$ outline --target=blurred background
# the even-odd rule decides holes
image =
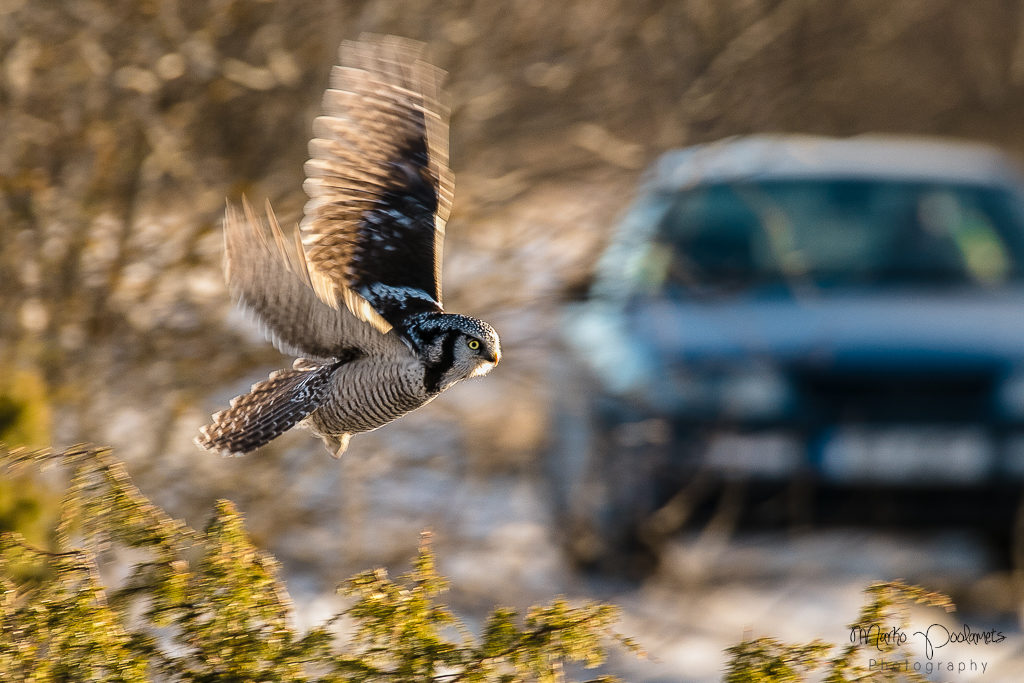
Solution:
[[[982,141],[1016,156],[1024,155],[1024,3],[1015,1],[869,0],[588,1],[514,2],[175,0],[3,0],[0,11],[0,440],[31,445],[110,444],[142,490],[172,515],[202,527],[217,497],[237,502],[256,541],[279,557],[302,619],[311,624],[336,610],[333,587],[350,574],[375,565],[405,568],[423,529],[433,529],[440,569],[454,581],[451,602],[469,617],[498,602],[523,607],[557,593],[616,601],[626,610],[621,629],[649,649],[652,661],[613,660],[609,669],[637,681],[718,680],[725,647],[751,635],[844,641],[865,584],[900,577],[951,594],[969,620],[1018,635],[1022,593],[1017,480],[1006,469],[925,489],[913,484],[924,456],[951,438],[948,432],[899,429],[896,439],[917,465],[882,482],[869,477],[844,491],[823,487],[803,461],[778,466],[767,485],[741,464],[779,457],[780,439],[711,414],[683,430],[642,399],[655,385],[594,389],[586,362],[611,337],[582,332],[574,312],[619,286],[598,263],[624,215],[644,229],[629,207],[651,189],[648,167],[666,151],[734,136],[763,133],[932,135]],[[305,432],[292,433],[250,457],[226,460],[198,450],[191,440],[208,416],[271,371],[288,364],[231,305],[220,270],[223,201],[270,198],[282,223],[300,218],[306,145],[338,43],[367,31],[407,36],[427,42],[436,64],[448,71],[456,197],[445,248],[445,307],[492,321],[503,341],[503,362],[487,380],[464,383],[429,406],[377,432],[357,437],[339,463]],[[1019,235],[973,257],[970,282],[1003,297],[994,336],[1019,334]],[[45,537],[59,489],[45,481],[0,482],[0,522]],[[992,664],[984,680],[1017,680],[1023,644],[1016,635],[986,653]],[[608,394],[619,411],[610,433],[565,398]],[[852,439],[869,463],[895,448],[869,435]],[[954,437],[987,440],[991,421],[984,411]],[[609,457],[615,476],[593,479]],[[952,383],[929,389],[933,395],[968,385]],[[1020,369],[1006,352],[1001,370]],[[865,391],[839,383],[830,392]],[[942,318],[942,298],[928,298]]]

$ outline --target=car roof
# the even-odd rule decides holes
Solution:
[[[846,138],[836,138],[806,135],[759,135],[735,137],[669,152],[663,155],[648,172],[647,183],[651,190],[674,191],[701,184],[778,179],[822,178],[885,178],[910,181],[935,181],[974,184],[1021,185],[1020,169],[1010,157],[991,146],[980,143],[932,138],[873,134]]]

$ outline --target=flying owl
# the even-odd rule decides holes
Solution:
[[[501,357],[499,337],[490,325],[474,317],[443,312],[440,280],[443,236],[453,197],[453,178],[447,164],[447,112],[438,99],[443,73],[423,60],[423,45],[394,37],[373,37],[340,46],[341,66],[334,66],[323,102],[323,114],[314,120],[303,189],[309,197],[298,231],[283,232],[268,202],[266,223],[244,199],[241,210],[228,204],[224,221],[225,275],[231,295],[258,319],[279,351],[297,357],[291,369],[278,370],[230,402],[229,409],[215,414],[196,440],[201,447],[224,454],[247,454],[299,424],[314,431],[337,458],[345,451],[352,435],[380,427],[425,404],[461,380],[490,373]]]

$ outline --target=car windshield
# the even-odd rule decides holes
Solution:
[[[818,286],[929,286],[962,285],[998,286],[1020,277],[1024,260],[1024,229],[1018,200],[1010,191],[993,187],[880,180],[810,180],[802,179],[713,185],[688,190],[671,198],[642,268],[645,288],[674,293],[747,289],[761,286],[802,283]]]

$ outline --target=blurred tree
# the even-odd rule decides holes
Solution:
[[[181,367],[209,351],[202,304],[218,293],[216,221],[226,195],[291,166],[293,177],[301,163],[300,150],[286,144],[303,136],[308,123],[296,114],[292,96],[321,77],[303,70],[303,64],[325,61],[331,50],[299,28],[319,19],[311,10],[249,0],[199,4],[171,2],[71,2],[42,5],[25,3],[5,12],[0,30],[4,69],[0,94],[6,130],[0,145],[0,216],[4,239],[0,270],[7,289],[0,314],[10,349],[37,360],[50,386],[62,389],[84,378],[112,380],[127,366],[152,367],[154,359]],[[197,375],[188,373],[176,381],[185,387]]]
[[[0,535],[0,620],[0,675],[4,680],[207,681],[566,681],[565,664],[577,661],[591,668],[602,664],[608,639],[637,648],[612,630],[618,612],[610,605],[590,604],[574,607],[562,600],[532,608],[520,627],[517,612],[499,607],[490,616],[481,639],[476,640],[436,597],[447,589],[425,540],[409,574],[393,582],[382,569],[363,573],[347,581],[343,592],[355,600],[349,609],[303,635],[292,626],[292,609],[275,560],[253,546],[232,503],[220,501],[206,530],[200,534],[169,518],[140,494],[121,467],[103,449],[81,448],[60,452],[4,452],[4,466],[56,460],[72,467],[76,474],[65,499],[65,519],[80,518],[74,534],[80,542],[73,545],[70,525],[61,527],[61,547],[54,552],[34,548],[16,533]],[[144,554],[122,586],[113,591],[100,581],[101,558],[126,547]],[[29,590],[10,574],[11,562],[24,555],[46,559],[54,574]],[[333,624],[343,616],[352,621],[354,634],[343,652],[336,650]]]
[[[0,376],[0,443],[13,447],[41,447],[49,442],[50,412],[43,380],[38,374],[25,370],[14,370]],[[49,548],[54,542],[54,532],[58,511],[59,496],[29,473],[23,473],[16,476],[0,479],[0,532],[17,531],[33,543]],[[43,576],[46,567],[41,562],[25,562],[16,567],[16,574],[23,579]]]
[[[918,671],[879,667],[876,662],[904,662],[910,659],[911,654],[903,639],[885,637],[878,629],[889,634],[907,631],[909,627],[909,607],[919,605],[942,608],[948,612],[955,608],[947,596],[897,581],[875,583],[864,590],[867,600],[856,621],[849,625],[852,635],[849,644],[839,646],[819,640],[804,644],[786,644],[769,637],[753,639],[728,648],[729,660],[724,678],[727,683],[794,683],[810,679],[838,683],[858,681],[912,681],[924,683],[930,679]]]
[[[82,447],[61,451],[2,450],[0,460],[5,470],[55,462],[74,469],[73,483],[65,495],[59,549],[40,550],[15,533],[0,534],[0,675],[4,680],[207,681],[503,681],[565,681],[567,663],[601,666],[611,641],[639,654],[639,647],[613,630],[618,610],[597,602],[574,607],[561,598],[530,609],[523,620],[513,609],[495,608],[487,619],[480,637],[474,637],[437,597],[447,590],[425,536],[410,573],[394,581],[381,569],[361,573],[348,580],[340,590],[352,599],[350,608],[303,634],[292,626],[294,615],[275,560],[252,544],[232,503],[220,500],[206,529],[200,533],[167,516],[136,489],[122,466],[104,449]],[[911,655],[899,639],[861,636],[840,647],[826,642],[788,644],[762,637],[732,646],[724,680],[739,683],[818,680],[817,671],[830,681],[877,680],[927,680],[912,671],[894,672],[873,667],[868,660],[901,661]],[[896,581],[874,584],[866,589],[867,602],[850,628],[852,633],[909,630],[909,607],[919,605],[954,609],[947,597]],[[105,586],[101,577],[110,557],[133,548],[135,567],[119,585]],[[30,586],[11,572],[12,566],[25,556],[46,561],[52,574]],[[344,648],[338,649],[336,623],[344,617],[352,630]],[[609,675],[592,680],[613,681]]]

